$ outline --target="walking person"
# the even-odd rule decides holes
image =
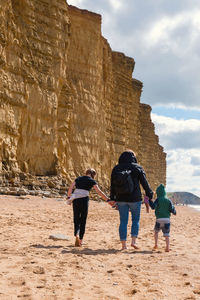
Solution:
[[[155,244],[153,249],[156,250],[158,247],[158,234],[161,229],[162,229],[163,235],[165,238],[166,245],[165,252],[169,252],[170,248],[169,247],[170,242],[169,238],[170,234],[170,217],[171,213],[176,216],[176,211],[174,205],[173,205],[171,200],[167,198],[165,188],[163,184],[161,184],[157,187],[156,191],[157,197],[155,201],[149,200],[149,204],[151,208],[156,210],[155,211],[156,221],[154,229],[154,234]]]
[[[127,248],[127,229],[129,214],[129,209],[131,212],[132,221],[131,232],[131,246],[136,249],[139,249],[136,244],[136,240],[138,235],[139,229],[140,214],[141,210],[142,196],[140,187],[140,183],[145,191],[146,196],[151,200],[153,196],[153,193],[148,182],[143,168],[137,162],[135,154],[132,150],[127,150],[120,155],[118,163],[113,169],[111,175],[111,190],[110,199],[116,202],[119,212],[120,219],[119,232],[120,240],[122,244],[122,250]]]
[[[91,169],[86,170],[86,174],[84,176],[80,176],[75,179],[75,180],[70,186],[68,190],[68,202],[69,204],[73,203],[73,210],[74,230],[75,242],[75,246],[82,246],[83,236],[84,236],[87,217],[88,213],[89,195],[89,191],[94,187],[95,191],[106,201],[109,202],[109,199],[101,190],[94,179],[96,172],[94,169],[90,168]],[[75,191],[72,193],[73,189]]]

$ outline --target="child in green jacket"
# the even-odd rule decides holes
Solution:
[[[160,184],[156,190],[157,198],[154,202],[151,200],[149,200],[149,204],[152,209],[155,209],[156,221],[154,229],[155,233],[154,238],[155,236],[155,244],[154,249],[158,249],[158,234],[160,230],[161,228],[162,230],[164,238],[165,236],[166,243],[166,247],[165,251],[169,253],[169,243],[170,223],[170,217],[171,213],[175,215],[176,215],[176,211],[174,206],[171,201],[167,198],[165,188],[163,184]]]

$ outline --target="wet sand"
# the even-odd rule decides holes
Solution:
[[[155,219],[153,210],[148,215],[143,204],[142,210],[138,245],[140,249],[136,251],[130,247],[125,251],[120,251],[120,245],[118,235],[118,226],[119,222],[118,211],[112,209],[107,203],[90,201],[89,214],[83,248],[74,248],[72,213],[72,207],[65,204],[65,202],[52,199],[27,196],[23,198],[0,195],[0,201],[0,299],[36,299],[47,300],[56,299],[60,300],[75,299],[121,300],[128,299],[141,300],[145,299],[152,300],[200,299],[200,213],[188,207],[177,207],[177,216],[172,216],[171,235],[171,252],[165,253],[165,242],[160,232],[159,239],[159,247],[158,251],[152,251],[153,243],[153,230]],[[65,234],[69,237],[69,241],[52,241],[48,236],[55,233]]]

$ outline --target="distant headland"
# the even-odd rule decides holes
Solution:
[[[167,193],[168,197],[176,204],[184,204],[188,205],[189,204],[200,205],[200,198],[192,193],[186,192],[169,192],[171,193]]]

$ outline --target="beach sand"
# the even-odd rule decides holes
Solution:
[[[90,201],[89,214],[83,248],[74,248],[72,213],[72,207],[61,201],[54,199],[41,198],[28,196],[23,198],[0,195],[0,299],[39,299],[46,300],[57,299],[61,300],[74,299],[84,299],[115,300],[120,299],[158,300],[165,299],[169,300],[200,299],[200,213],[188,207],[177,207],[177,216],[172,216],[171,235],[171,249],[169,253],[164,252],[165,244],[161,232],[159,236],[159,247],[158,251],[152,251],[153,243],[153,230],[155,219],[153,210],[148,215],[143,204],[142,210],[138,245],[140,249],[136,251],[130,247],[125,251],[120,251],[121,246],[119,242],[118,233],[119,218],[118,211],[112,209],[107,203]],[[69,237],[69,241],[52,241],[48,236],[55,233],[64,234]],[[130,245],[130,235],[128,242]]]

